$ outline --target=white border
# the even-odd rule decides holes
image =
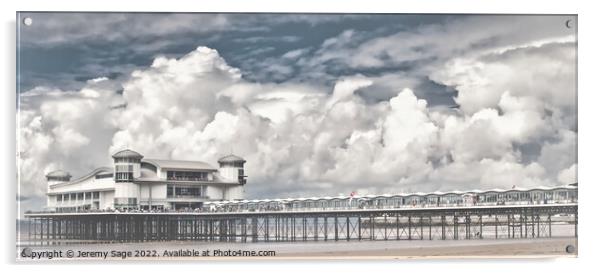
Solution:
[[[233,263],[209,262],[111,263],[108,268],[82,263],[71,263],[67,266],[45,266],[43,270],[61,272],[70,271],[105,272],[117,266],[127,265],[133,270],[148,272],[162,271],[173,272],[174,267],[214,272],[227,265],[229,270],[272,272],[306,272],[310,270],[341,272],[372,272],[383,270],[391,271],[442,272],[451,270],[465,272],[504,272],[521,271],[571,272],[596,268],[600,244],[598,206],[596,193],[600,193],[599,166],[600,141],[602,141],[600,104],[601,100],[599,84],[600,43],[599,32],[601,10],[596,8],[596,1],[539,1],[509,0],[495,1],[455,0],[426,0],[410,2],[398,2],[377,0],[365,1],[352,0],[342,1],[313,0],[295,1],[272,0],[198,1],[173,0],[167,1],[135,1],[117,0],[87,1],[64,0],[40,1],[21,0],[8,3],[2,2],[0,12],[2,16],[2,64],[0,75],[4,87],[2,91],[3,113],[1,150],[3,154],[1,168],[5,212],[1,231],[3,248],[2,255],[6,272],[19,270],[28,271],[37,265],[14,265],[15,249],[15,196],[14,187],[15,171],[15,142],[15,11],[126,11],[267,12],[342,12],[409,13],[574,13],[579,15],[578,51],[579,59],[579,95],[578,99],[579,127],[579,167],[580,192],[579,259],[533,260],[426,260],[402,262],[373,262],[352,261],[330,262],[284,262],[278,261]]]

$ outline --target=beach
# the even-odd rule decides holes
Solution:
[[[557,238],[480,240],[421,240],[357,241],[287,242],[236,243],[200,242],[159,242],[137,243],[89,244],[71,244],[36,246],[30,246],[28,251],[39,253],[62,253],[62,257],[55,255],[51,260],[141,260],[222,259],[226,260],[269,259],[386,259],[409,258],[509,258],[577,257],[577,237],[558,237]],[[32,261],[49,260],[48,257],[35,258],[20,256],[24,248],[20,246],[17,250],[20,261]],[[69,258],[64,255],[68,251],[75,253],[75,257]],[[569,245],[574,246],[573,253],[566,253]]]

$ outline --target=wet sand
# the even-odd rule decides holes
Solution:
[[[161,255],[165,251],[190,250],[207,251],[212,254],[215,250],[228,251],[275,251],[275,257],[217,257],[212,255],[204,257],[151,257],[140,258],[132,257],[126,259],[133,260],[150,260],[154,259],[169,260],[209,259],[214,260],[293,259],[362,259],[433,258],[518,258],[577,257],[577,238],[571,237],[559,238],[480,240],[430,240],[374,241],[355,241],[299,242],[239,243],[187,242],[161,242],[139,243],[36,246],[29,247],[35,251],[73,250],[90,251],[121,251],[154,250]],[[566,253],[567,245],[574,245],[574,253]],[[108,257],[107,260],[123,260],[119,257]],[[85,258],[98,260],[99,258]]]
[[[344,257],[348,258],[357,257],[374,258],[378,257],[383,258],[394,258],[399,257],[403,258],[438,257],[449,258],[453,257],[464,258],[480,257],[507,258],[532,257],[556,257],[560,256],[571,257],[577,257],[577,238],[553,238],[547,239],[494,240],[439,241],[394,242],[382,242],[382,244],[377,243],[373,245],[364,246],[352,243],[346,247],[347,250],[340,249],[311,252],[291,253],[284,253],[279,256],[316,257]],[[574,245],[574,253],[567,253],[565,248],[569,245]]]

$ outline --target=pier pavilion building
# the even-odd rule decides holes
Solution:
[[[47,207],[51,210],[65,212],[74,211],[118,209],[123,210],[137,209],[146,210],[154,210],[192,208],[201,208],[204,202],[213,201],[242,200],[244,195],[244,187],[246,180],[244,169],[245,159],[232,154],[218,159],[218,169],[205,162],[157,159],[146,158],[138,152],[127,149],[115,153],[112,157],[114,163],[112,167],[100,167],[79,178],[73,179],[69,171],[57,170],[47,174]]]

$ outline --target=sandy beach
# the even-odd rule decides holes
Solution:
[[[195,242],[162,242],[110,244],[60,245],[38,246],[30,246],[30,250],[37,252],[51,251],[100,252],[108,253],[107,257],[86,257],[64,258],[57,257],[53,260],[91,260],[138,260],[161,259],[167,260],[176,259],[245,259],[368,259],[425,258],[433,257],[438,258],[510,258],[577,257],[577,238],[571,237],[561,238],[478,240],[420,240],[410,241],[406,240],[398,241],[343,241],[311,242],[231,243]],[[250,257],[238,255],[219,256],[214,253],[219,251],[246,252],[273,251],[275,255],[268,257]],[[173,257],[163,255],[168,252],[172,253],[180,250],[185,251],[189,250],[208,254],[196,257],[182,256]],[[141,252],[154,253],[155,257],[140,257],[135,255]],[[19,260],[29,261],[48,260],[48,259],[32,259],[28,257],[19,257]],[[574,246],[574,253],[567,253],[566,248],[570,245]],[[122,255],[133,252],[134,256],[122,257],[112,253]],[[18,253],[22,253],[22,248],[17,248]]]
[[[323,251],[288,253],[284,253],[280,256],[284,256],[329,257],[361,257],[374,258],[379,257],[384,258],[405,257],[409,258],[414,257],[486,257],[515,258],[519,257],[572,256],[576,257],[577,253],[577,238],[552,238],[550,239],[542,239],[532,240],[528,239],[514,240],[475,240],[453,241],[421,241],[401,242],[395,241],[379,242],[367,245],[362,245],[359,243],[351,243],[347,246],[331,247],[336,248]],[[567,253],[565,248],[569,245],[575,246],[575,253]]]

